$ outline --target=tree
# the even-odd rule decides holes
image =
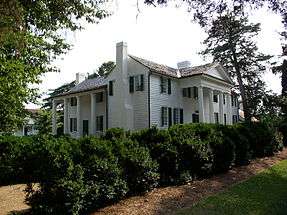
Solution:
[[[113,61],[110,61],[103,63],[98,69],[96,72],[88,76],[88,78],[92,78],[99,77],[105,77],[107,76],[112,72],[116,65],[115,64]]]
[[[188,4],[188,9],[193,15],[194,19],[198,21],[202,26],[206,26],[210,21],[217,17],[217,15],[227,11],[237,11],[237,15],[241,14],[242,15],[248,13],[248,11],[244,10],[245,8],[250,9],[257,9],[266,6],[275,13],[280,14],[282,18],[282,21],[285,25],[286,30],[287,28],[287,0],[232,0],[234,1],[226,0],[179,0],[176,2],[182,2]],[[144,0],[145,4],[156,6],[156,4],[167,4],[174,1],[166,0]]]
[[[70,31],[81,30],[80,20],[84,19],[88,22],[94,22],[106,16],[106,12],[99,9],[100,1],[94,0],[77,0],[71,1],[55,0],[51,1],[47,0],[39,0],[35,1],[29,0],[1,0],[0,3],[0,132],[6,132],[11,131],[19,125],[23,120],[25,116],[24,111],[24,104],[30,102],[34,102],[38,95],[37,90],[34,86],[40,83],[40,78],[43,73],[57,71],[57,68],[51,66],[51,62],[58,56],[67,52],[71,47],[66,43],[62,33],[63,30]]]
[[[253,40],[260,30],[260,24],[250,24],[245,16],[236,17],[233,13],[227,13],[226,15],[220,16],[215,20],[212,23],[211,27],[207,31],[208,37],[203,41],[207,48],[201,53],[204,55],[212,54],[214,61],[220,62],[227,70],[236,83],[241,96],[245,118],[249,121],[253,114],[255,116],[262,97],[265,91],[264,89],[265,85],[261,78],[261,75],[265,69],[264,62],[272,57],[270,56],[264,55],[258,52],[258,48]]]

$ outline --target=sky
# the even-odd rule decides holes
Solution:
[[[188,13],[186,6],[176,7],[172,5],[167,7],[160,6],[156,7],[139,4],[140,13],[136,4],[137,0],[115,0],[106,7],[114,14],[104,19],[97,24],[84,24],[84,30],[71,34],[67,33],[66,38],[72,45],[72,50],[68,52],[65,56],[61,56],[54,64],[59,67],[60,72],[56,73],[47,73],[42,78],[42,83],[38,86],[44,98],[49,89],[54,89],[68,82],[75,80],[76,72],[87,73],[92,73],[103,63],[109,61],[115,61],[116,43],[122,41],[127,42],[128,48],[128,53],[140,57],[173,67],[176,67],[177,63],[181,61],[189,60],[192,66],[203,64],[208,62],[212,59],[205,59],[197,53],[204,49],[202,42],[207,36],[204,31],[200,26],[192,21],[192,14]],[[257,43],[260,51],[266,54],[277,55],[281,53],[281,47],[280,38],[278,33],[282,27],[280,16],[271,13],[263,9],[252,13],[249,21],[256,22],[260,22],[262,30],[258,36]],[[279,76],[274,76],[271,72],[267,72],[264,76],[268,88],[277,93],[281,92],[281,84]],[[37,108],[40,104],[28,104],[26,108]]]

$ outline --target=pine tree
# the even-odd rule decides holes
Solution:
[[[261,102],[261,100],[265,91],[265,84],[262,80],[262,75],[265,70],[264,62],[272,57],[270,56],[259,53],[254,38],[260,32],[260,24],[255,24],[249,23],[247,17],[242,16],[237,17],[232,13],[227,13],[224,15],[220,16],[212,22],[211,28],[207,29],[208,37],[203,41],[207,48],[201,53],[204,55],[212,55],[214,60],[221,63],[229,73],[237,85],[236,86],[239,91],[241,96],[244,114],[246,120],[251,120],[251,116],[256,116],[258,108]]]

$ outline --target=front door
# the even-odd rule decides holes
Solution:
[[[89,121],[87,120],[83,120],[83,136],[88,136],[89,134]]]

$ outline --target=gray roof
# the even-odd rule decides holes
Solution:
[[[171,67],[164,65],[160,64],[147,60],[137,57],[130,55],[129,55],[130,57],[143,65],[149,68],[152,72],[156,72],[160,74],[169,76],[173,77],[178,78],[177,73],[177,69],[175,69]]]
[[[205,74],[208,69],[209,71],[209,69],[214,67],[217,65],[214,63],[209,63],[207,64],[193,67],[183,68],[179,69],[182,79],[184,77],[193,76],[191,75]]]
[[[78,84],[68,91],[60,95],[60,96],[63,95],[71,94],[81,92],[97,89],[103,87],[107,84],[107,80],[103,77],[96,77],[98,78],[88,79],[87,79],[82,82]]]

